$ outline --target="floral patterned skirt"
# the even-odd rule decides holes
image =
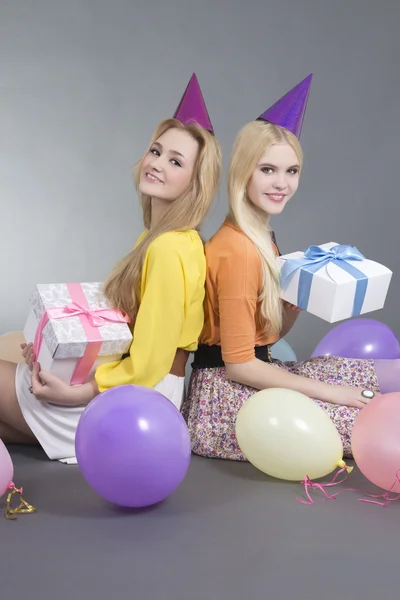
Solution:
[[[188,424],[192,442],[192,448],[195,453],[203,456],[242,461],[246,460],[236,441],[235,428],[237,414],[244,403],[250,396],[257,392],[254,388],[231,381],[227,378],[225,368],[194,369],[191,376],[188,394],[182,409],[182,413]],[[337,357],[317,357],[303,362],[289,362],[273,361],[274,365],[295,374],[304,376],[334,385],[351,385],[379,392],[379,386],[373,360],[352,359]],[[360,409],[313,400],[326,411],[336,427],[341,437],[345,456],[351,456],[350,440],[353,424]]]

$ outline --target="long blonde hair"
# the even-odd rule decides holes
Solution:
[[[289,131],[279,126],[259,120],[250,122],[243,127],[236,138],[232,151],[228,175],[228,192],[230,208],[228,218],[243,231],[256,247],[261,257],[262,269],[262,283],[258,298],[261,310],[261,326],[269,331],[271,335],[278,335],[282,326],[282,307],[280,297],[280,286],[279,271],[272,241],[268,215],[248,199],[247,188],[250,179],[259,161],[265,153],[272,145],[286,142],[294,149],[301,168],[302,162],[302,151],[298,139]]]
[[[150,245],[158,236],[171,231],[182,231],[194,229],[198,229],[204,219],[219,185],[221,169],[221,150],[218,142],[212,134],[196,124],[184,125],[178,120],[170,118],[163,121],[157,126],[148,148],[145,153],[135,166],[134,179],[136,188],[142,208],[144,225],[149,231],[140,244],[117,264],[105,284],[105,295],[112,307],[128,315],[134,325],[139,306],[139,293],[144,257]],[[199,149],[191,183],[183,195],[172,202],[158,223],[150,229],[151,221],[151,196],[142,194],[139,189],[139,182],[142,163],[153,143],[168,130],[173,128],[184,131],[191,135],[198,143]]]

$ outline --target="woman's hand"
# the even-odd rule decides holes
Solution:
[[[25,362],[31,371],[32,371],[34,362],[36,361],[36,357],[34,352],[33,349],[33,344],[31,343],[25,344],[27,343],[21,343],[20,346],[22,350],[22,355],[25,360]]]
[[[95,380],[93,379],[83,385],[77,386],[70,386],[58,377],[51,373],[41,370],[39,363],[34,362],[31,379],[31,391],[39,400],[61,406],[71,407],[76,406],[82,406],[87,404],[99,393]]]
[[[300,308],[294,304],[292,304],[284,300],[285,301],[282,301],[284,309],[290,310],[296,312],[296,313],[300,313],[301,312],[301,308]]]
[[[76,395],[76,390],[58,377],[51,373],[41,370],[39,363],[34,362],[32,367],[31,384],[31,391],[39,400],[57,405],[66,406],[71,406],[75,405]]]
[[[328,401],[334,404],[358,408],[361,409],[365,407],[371,400],[370,398],[366,398],[361,395],[363,388],[357,387],[336,385],[332,386],[332,400]]]

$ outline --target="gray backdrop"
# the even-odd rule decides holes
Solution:
[[[172,114],[193,71],[197,72],[215,129],[225,152],[225,167],[236,131],[312,71],[315,75],[302,136],[306,162],[299,190],[287,211],[273,223],[281,250],[288,252],[316,243],[334,241],[356,245],[365,255],[389,266],[395,273],[384,311],[368,315],[384,321],[400,335],[398,270],[400,261],[398,252],[400,205],[398,180],[399,130],[399,104],[400,10],[398,0],[382,0],[378,3],[355,0],[320,1],[310,0],[150,0],[0,0],[0,202],[1,214],[0,261],[0,333],[24,327],[29,293],[36,282],[103,280],[115,261],[130,249],[143,224],[131,180],[131,166],[144,150],[155,124]],[[288,338],[301,358],[306,358],[331,325],[304,313]],[[203,229],[206,238],[216,231],[226,212],[225,179],[213,210]]]

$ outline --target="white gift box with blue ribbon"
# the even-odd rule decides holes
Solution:
[[[281,298],[331,323],[336,322],[383,308],[393,272],[379,263],[367,259],[353,246],[342,245],[332,242],[318,246],[311,246],[306,250],[284,255],[279,258],[281,273]]]

